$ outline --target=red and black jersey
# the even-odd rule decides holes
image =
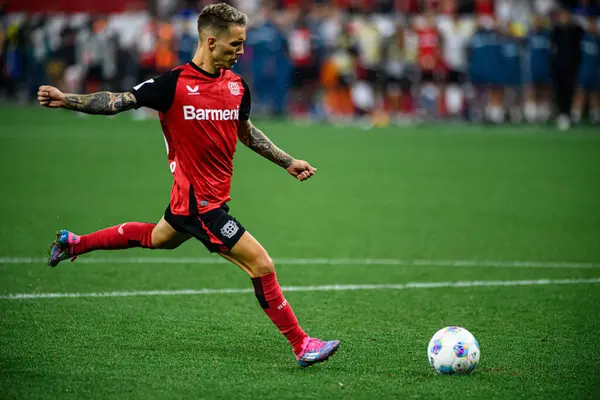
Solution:
[[[240,120],[249,120],[251,105],[251,95],[247,84],[240,76],[229,70],[223,70],[212,75],[190,62],[155,78],[142,83],[133,89],[139,107],[143,106],[158,110],[167,148],[170,169],[174,176],[174,182],[171,194],[171,212],[176,215],[202,214],[219,207],[230,200],[230,187],[233,170],[233,158],[236,148]]]

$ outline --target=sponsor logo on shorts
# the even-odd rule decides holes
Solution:
[[[239,231],[239,227],[233,220],[229,220],[221,229],[221,234],[225,237],[229,239],[230,239]]]

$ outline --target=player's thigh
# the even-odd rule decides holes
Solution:
[[[274,271],[274,264],[264,247],[246,230],[235,245],[228,251],[219,253],[222,257],[237,265],[252,277],[259,277],[270,273]]]
[[[162,217],[161,219],[152,231],[152,247],[159,249],[172,249],[176,248],[192,237],[191,235],[182,233],[177,231]]]

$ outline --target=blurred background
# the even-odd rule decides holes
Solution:
[[[253,93],[253,115],[378,126],[434,120],[484,121],[496,124],[511,122],[538,123],[556,119],[562,130],[582,120],[593,123],[600,122],[600,63],[598,31],[600,8],[597,1],[583,0],[568,3],[551,0],[238,0],[229,2],[249,15],[246,52],[236,69],[251,85]],[[67,92],[126,91],[138,83],[188,61],[193,57],[197,45],[196,18],[200,9],[211,1],[181,0],[59,0],[53,1],[7,0],[0,8],[0,102],[33,103],[38,85],[50,83]],[[145,111],[137,111],[135,118],[152,117]]]

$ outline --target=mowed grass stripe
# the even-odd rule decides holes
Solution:
[[[286,265],[362,265],[389,266],[400,266],[407,267],[414,266],[453,267],[480,267],[503,268],[548,268],[581,269],[600,269],[600,263],[572,262],[514,261],[470,260],[433,260],[421,259],[415,260],[367,258],[363,259],[329,258],[275,258],[274,263]],[[222,258],[212,257],[114,257],[107,258],[89,257],[77,259],[76,263],[91,264],[202,264],[207,265],[230,263]],[[0,264],[10,265],[33,264],[45,264],[48,259],[37,257],[0,257]]]
[[[292,286],[282,287],[283,291],[290,292],[336,291],[379,290],[429,289],[438,288],[457,288],[511,286],[556,285],[595,284],[600,283],[600,277],[591,279],[567,279],[553,280],[547,279],[503,281],[468,281],[446,282],[411,282],[403,284],[364,284],[348,285],[342,284],[311,286]],[[0,299],[7,300],[38,299],[63,298],[106,297],[164,296],[173,295],[202,295],[225,294],[253,293],[253,289],[226,288],[222,289],[199,289],[144,291],[124,291],[77,293],[23,293],[0,296]]]

